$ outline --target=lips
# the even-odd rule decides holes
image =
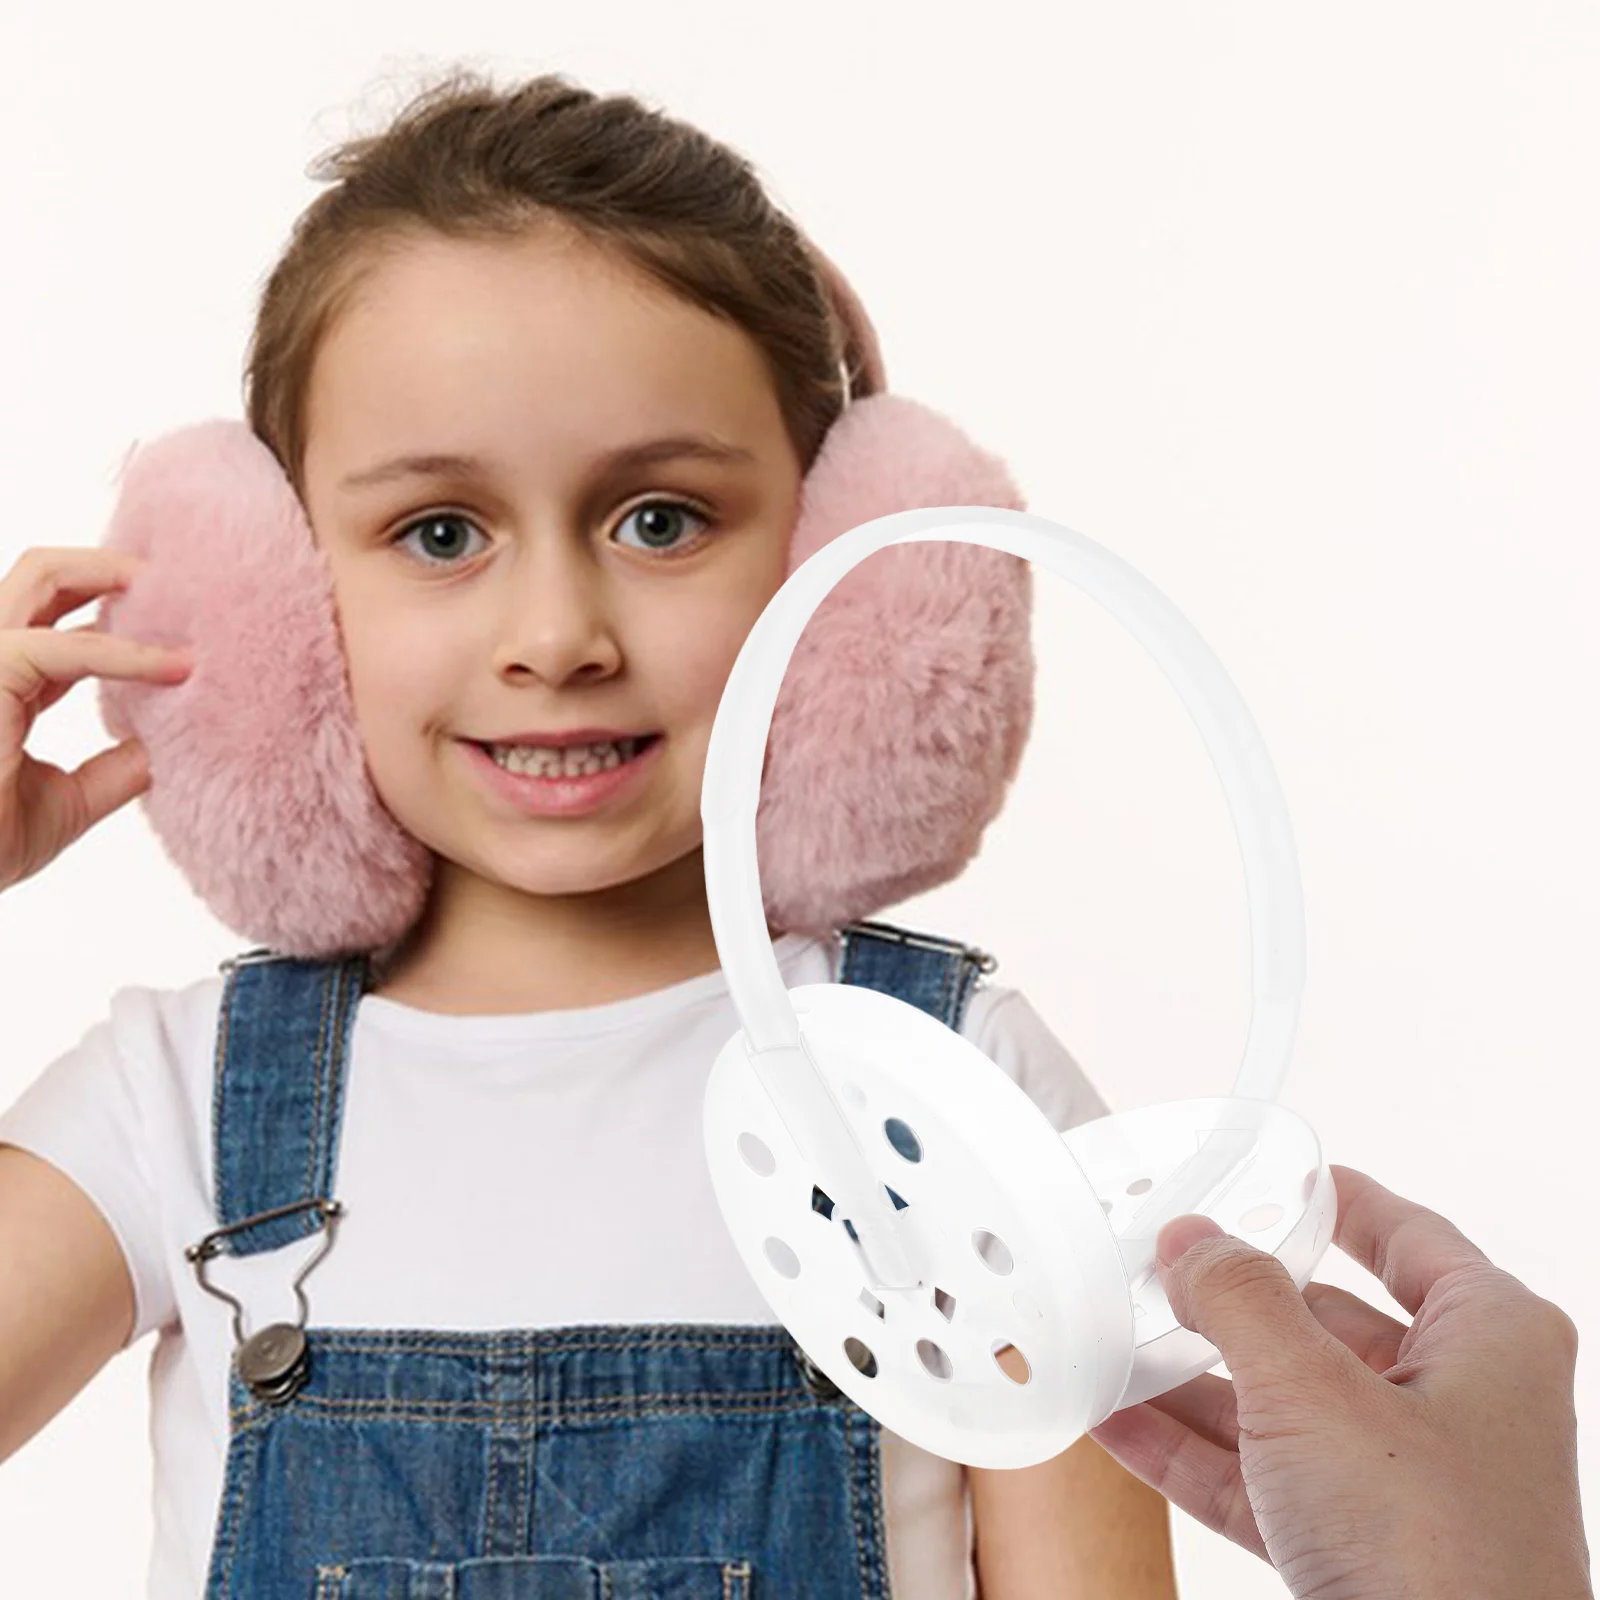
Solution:
[[[532,731],[504,736],[490,740],[474,739],[480,748],[564,748],[581,745],[612,744],[628,740],[648,741],[660,737],[659,731],[643,731],[596,727],[583,727],[558,731]]]
[[[525,763],[554,775],[561,767],[563,760],[583,759],[586,755],[603,761],[614,750],[622,765],[631,762],[661,740],[662,734],[621,736],[610,740],[565,740],[559,743],[516,740],[491,743],[467,741],[501,765],[511,762]]]
[[[492,747],[470,739],[458,741],[469,754],[470,764],[502,800],[528,815],[573,816],[588,812],[635,788],[656,765],[656,752],[664,741],[661,735],[648,735],[628,760],[612,754],[601,762],[592,757],[573,757],[569,745],[563,754],[548,746],[526,755],[497,760]]]
[[[656,742],[659,734],[644,734],[638,738],[615,739],[611,741],[573,744],[496,744],[485,748],[485,753],[496,765],[532,778],[573,778],[626,765]]]

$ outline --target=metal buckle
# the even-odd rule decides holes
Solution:
[[[868,931],[893,943],[951,953],[958,953],[973,961],[982,973],[989,974],[997,970],[998,962],[995,956],[978,948],[956,941],[900,928],[892,924],[863,920],[859,920],[849,926]]]
[[[280,953],[267,946],[259,946],[223,960],[218,967],[219,972],[230,972],[243,965],[256,964],[281,958]]]
[[[309,1372],[309,1355],[304,1330],[309,1318],[309,1306],[301,1284],[331,1246],[336,1222],[343,1212],[341,1201],[318,1198],[277,1207],[214,1230],[184,1250],[185,1258],[193,1265],[201,1288],[233,1307],[234,1357],[238,1373],[258,1399],[282,1403],[299,1390]],[[301,1312],[297,1323],[274,1322],[246,1338],[243,1329],[243,1306],[234,1296],[207,1281],[204,1264],[220,1253],[220,1240],[255,1224],[312,1208],[322,1212],[325,1236],[321,1245],[303,1264],[292,1285]]]
[[[796,1345],[796,1352],[803,1379],[814,1398],[824,1403],[839,1398],[842,1392],[803,1349]]]

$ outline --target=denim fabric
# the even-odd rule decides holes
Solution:
[[[856,922],[841,929],[842,951],[839,981],[883,991],[914,1005],[958,1031],[972,992],[981,974],[994,970],[995,960],[984,952],[933,936],[878,922]]]
[[[883,1600],[887,1593],[878,1424],[829,1385],[780,1326],[692,1324],[455,1331],[318,1327],[313,1314],[305,1331],[309,1361],[305,1383],[286,1400],[259,1399],[231,1368],[229,1442],[206,1591],[210,1600],[723,1600]],[[366,956],[308,962],[258,950],[229,963],[218,1026],[213,1124],[217,1225],[249,1224],[218,1242],[231,1255],[276,1249],[324,1225],[309,1202],[334,1196],[344,1071],[359,998],[370,980]],[[876,923],[846,928],[840,978],[895,993],[957,1028],[985,957],[962,946]],[[297,1204],[303,1209],[262,1222],[259,1213]],[[315,1275],[305,1286],[314,1313]]]

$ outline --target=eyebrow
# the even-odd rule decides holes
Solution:
[[[756,459],[753,452],[708,436],[694,435],[655,439],[617,449],[601,459],[601,471],[608,473],[680,459],[698,459],[724,464],[750,463]],[[344,477],[339,483],[342,489],[356,489],[414,476],[436,476],[454,473],[483,473],[486,469],[481,457],[435,452],[398,457]]]

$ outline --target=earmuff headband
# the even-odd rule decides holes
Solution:
[[[1097,543],[1046,518],[1001,508],[948,506],[899,512],[871,520],[837,537],[794,570],[750,630],[731,671],[710,736],[703,782],[704,866],[714,936],[753,1063],[787,1061],[784,1074],[762,1073],[788,1122],[811,1131],[815,1155],[834,1168],[846,1154],[834,1135],[842,1128],[817,1076],[796,1066],[804,1053],[799,1024],[773,953],[758,875],[756,821],[767,732],[791,654],[815,609],[845,574],[874,552],[895,544],[928,541],[972,543],[1004,551],[1054,571],[1093,597],[1143,644],[1178,691],[1203,738],[1230,807],[1246,878],[1251,946],[1252,1015],[1233,1095],[1244,1099],[1275,1100],[1287,1070],[1304,979],[1305,939],[1302,889],[1288,810],[1268,753],[1244,702],[1215,655],[1179,611],[1143,576]]]

